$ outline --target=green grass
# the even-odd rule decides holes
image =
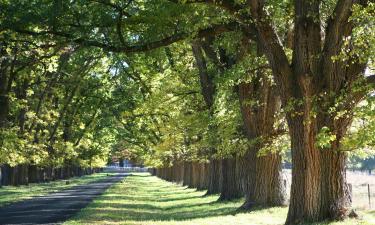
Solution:
[[[257,209],[247,213],[236,213],[236,209],[241,205],[243,199],[227,202],[217,202],[218,195],[204,196],[205,191],[197,191],[176,185],[151,176],[147,174],[136,173],[131,176],[126,177],[123,181],[115,185],[106,191],[103,195],[99,197],[72,219],[63,225],[70,225],[89,224],[100,225],[106,224],[143,225],[222,225],[234,224],[238,225],[245,224],[260,225],[283,224],[285,220],[287,212],[287,207],[277,207],[265,209]],[[375,224],[375,211],[369,212],[361,212],[362,219],[358,220],[348,220],[344,222],[324,223],[322,224],[339,225],[370,224]]]
[[[66,184],[65,180],[54,181],[47,183],[39,183],[35,184],[23,185],[17,187],[13,186],[4,186],[0,188],[0,206],[31,198],[36,196],[40,196],[45,195],[49,193],[65,189],[76,185],[89,183],[106,177],[106,173],[95,173],[97,174],[88,175],[80,177],[76,177],[69,179],[70,184]]]

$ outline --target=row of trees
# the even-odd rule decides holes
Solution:
[[[106,164],[108,152],[116,134],[111,134],[113,128],[106,126],[106,111],[101,108],[110,102],[110,94],[114,87],[113,83],[114,75],[107,73],[109,67],[100,51],[82,49],[77,46],[48,43],[41,39],[29,41],[23,39],[14,32],[2,32],[0,46],[0,68],[0,164],[2,171],[2,184],[16,185],[68,177],[90,173],[90,168],[101,167]]]
[[[1,32],[5,55],[15,55],[12,46],[22,43],[28,48],[18,51],[25,57],[33,52],[29,48],[35,47],[41,55],[54,54],[56,62],[43,63],[48,67],[26,65],[29,82],[40,79],[40,84],[32,86],[11,73],[1,72],[2,83],[1,98],[1,118],[4,136],[1,152],[11,151],[20,156],[25,149],[26,158],[31,159],[30,148],[39,154],[46,154],[52,163],[79,159],[83,161],[97,157],[102,159],[111,148],[118,156],[132,158],[161,169],[156,171],[160,176],[172,181],[181,181],[189,186],[208,189],[208,193],[221,193],[221,199],[230,199],[244,194],[246,198],[244,209],[257,205],[268,206],[285,204],[285,193],[281,171],[282,156],[290,158],[293,166],[291,194],[287,224],[344,218],[350,213],[350,194],[346,183],[345,170],[348,156],[358,147],[363,157],[370,154],[373,143],[374,107],[372,101],[374,50],[375,37],[372,18],[375,8],[375,4],[365,0],[231,1],[172,0],[148,1],[92,0],[72,1],[1,1]],[[2,57],[7,72],[21,66],[11,57]],[[19,123],[23,111],[35,113],[24,121],[25,127]],[[14,99],[21,99],[27,107],[17,107],[16,101],[11,101],[9,93],[14,93]],[[26,97],[15,93],[25,83]],[[21,140],[33,144],[17,149]],[[44,113],[38,109],[38,101],[48,110]]]

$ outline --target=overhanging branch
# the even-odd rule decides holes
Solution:
[[[81,37],[76,37],[72,34],[56,31],[50,31],[52,30],[38,32],[34,31],[16,28],[7,28],[10,30],[20,33],[33,36],[43,36],[52,35],[52,36],[65,38],[71,42],[78,44],[82,46],[86,46],[97,47],[108,51],[115,52],[131,53],[138,52],[144,52],[172,44],[176,42],[181,41],[190,37],[194,38],[197,37],[202,38],[200,37],[214,36],[226,32],[234,30],[237,27],[235,23],[230,23],[226,24],[222,24],[214,25],[211,27],[199,30],[195,35],[191,35],[191,32],[187,33],[187,32],[178,33],[159,40],[146,43],[141,43],[137,45],[123,45],[119,46],[111,43],[105,43],[95,40],[91,40],[87,38]]]

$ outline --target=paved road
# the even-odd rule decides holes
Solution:
[[[38,197],[13,204],[0,208],[0,225],[9,224],[25,225],[32,224],[59,224],[71,217],[83,208],[87,206],[96,196],[100,195],[108,188],[115,183],[120,181],[127,175],[124,173],[117,173],[102,180],[83,185],[76,186],[59,192],[52,193],[46,196]]]

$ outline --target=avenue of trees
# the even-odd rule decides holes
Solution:
[[[18,168],[30,177],[32,168],[91,168],[104,166],[109,157],[128,158],[154,168],[153,173],[164,179],[199,189],[207,189],[207,194],[220,194],[220,201],[245,196],[241,210],[250,210],[255,206],[265,207],[287,205],[286,192],[282,174],[282,162],[292,165],[292,183],[286,225],[329,219],[345,219],[351,212],[351,194],[347,184],[345,171],[348,166],[365,168],[373,160],[375,139],[374,73],[375,47],[375,3],[368,0],[97,0],[46,1],[35,0],[0,0],[0,165],[4,168]]]

